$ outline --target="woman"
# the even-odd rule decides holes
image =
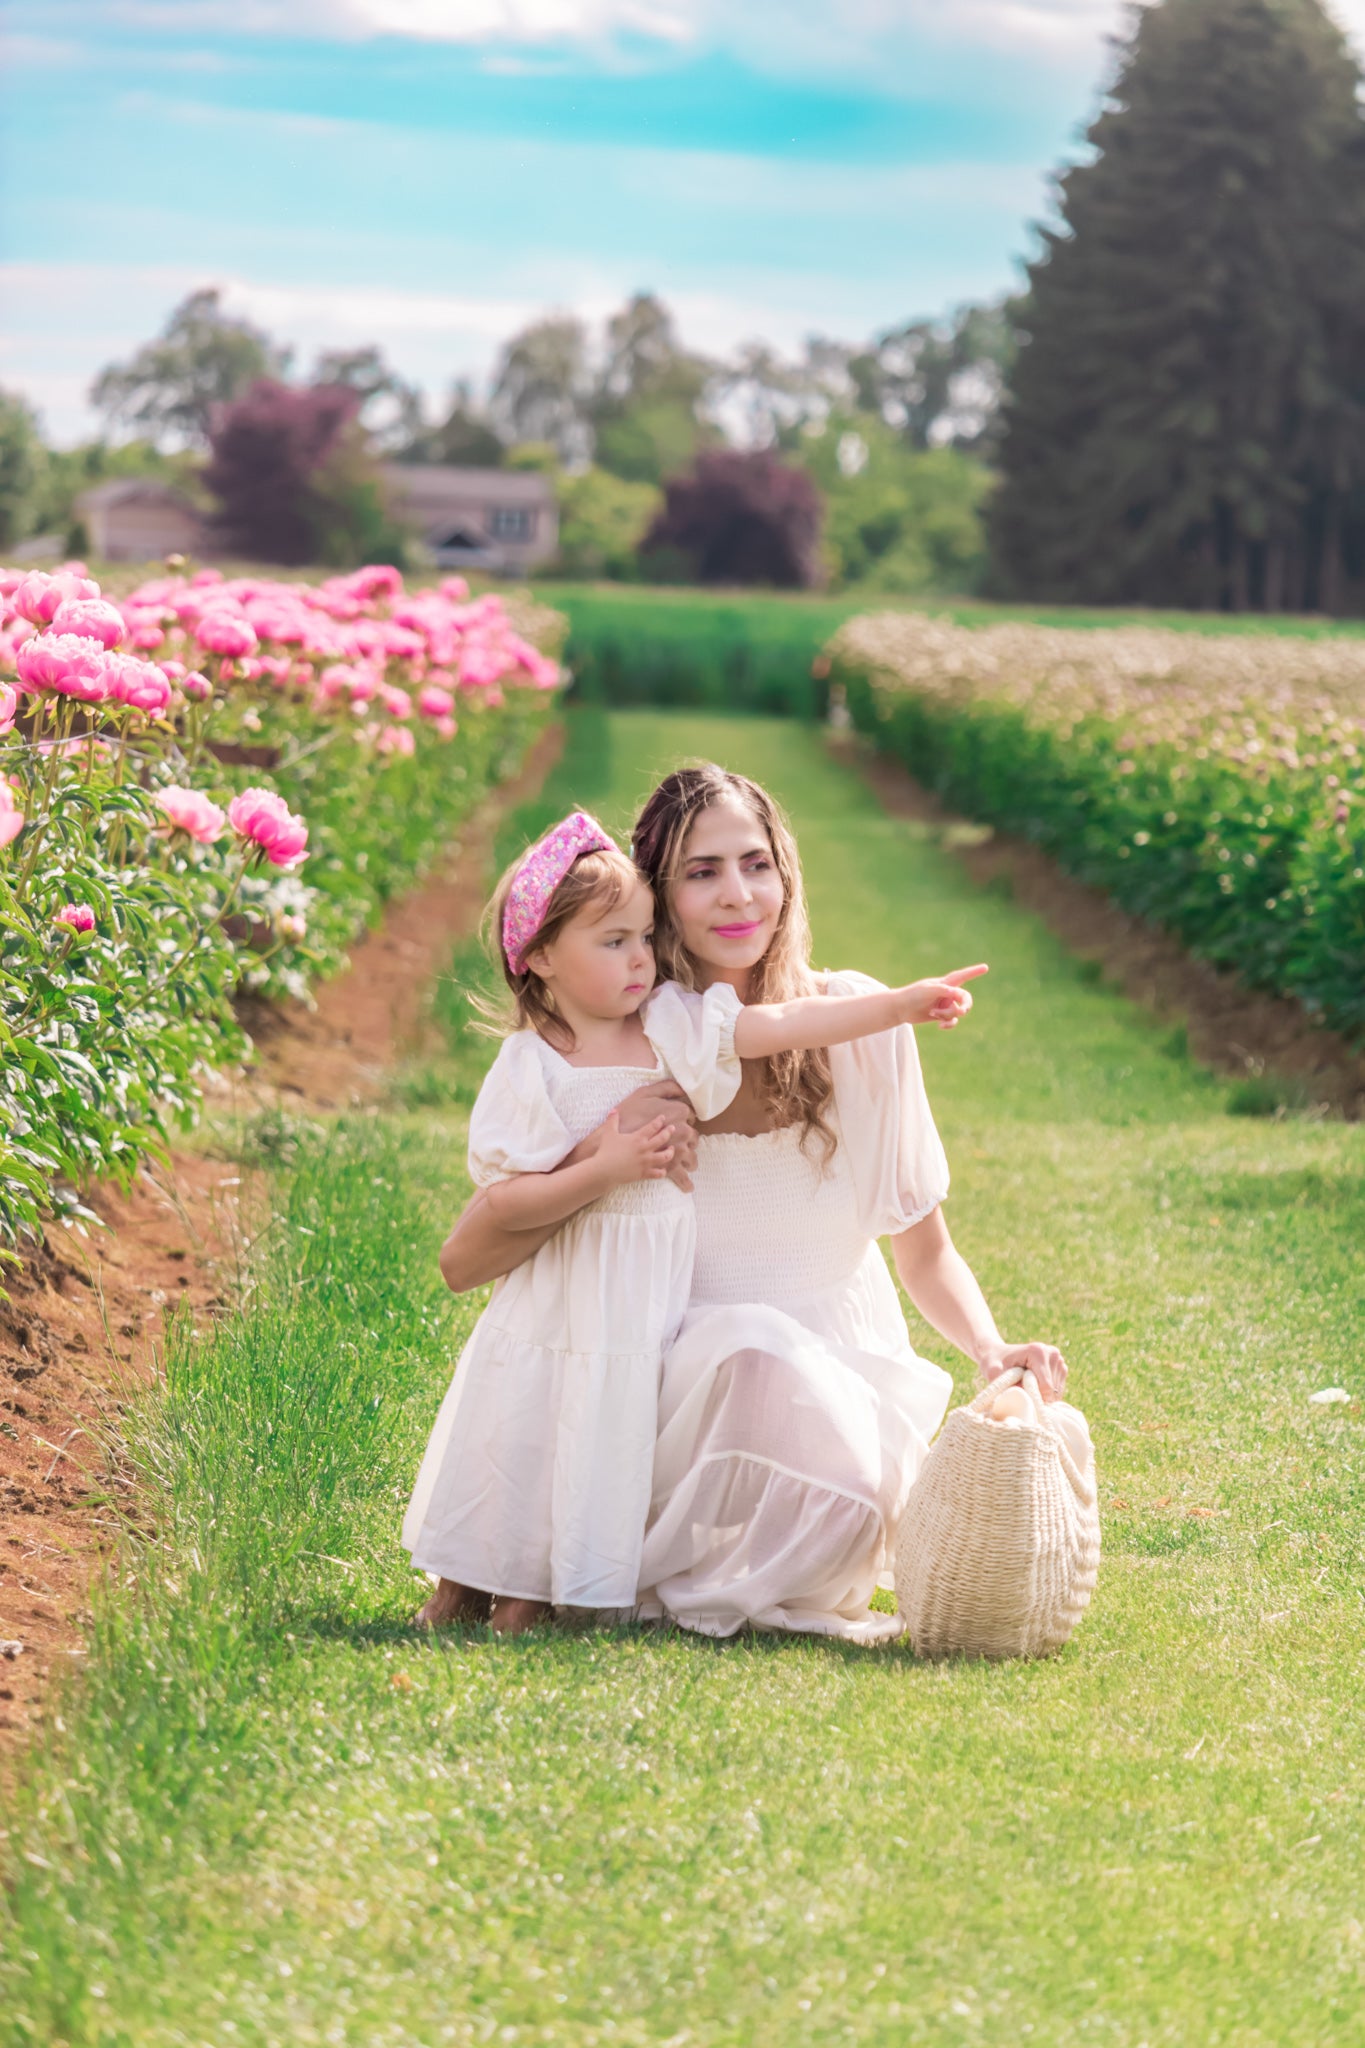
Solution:
[[[906,1028],[855,1045],[749,1063],[732,1108],[701,1131],[696,1148],[697,1255],[689,1313],[664,1363],[651,1511],[645,1546],[639,1611],[721,1637],[749,1624],[873,1641],[898,1632],[898,1620],[869,1609],[910,1486],[952,1391],[948,1374],[915,1355],[876,1239],[889,1234],[899,1279],[924,1318],[992,1378],[1010,1365],[1030,1366],[1050,1399],[1063,1392],[1067,1368],[1055,1346],[1007,1344],[941,1216],[948,1169],[924,1092],[913,1032]],[[851,993],[867,982],[854,974],[814,975],[797,849],[776,805],[758,785],[711,765],[668,775],[642,810],[632,848],[659,901],[654,944],[660,973],[699,988],[727,980],[744,1001],[777,1001],[812,992]],[[551,1232],[501,1233],[475,1199],[444,1245],[441,1271],[457,1292],[513,1268]],[[658,1091],[642,1091],[641,1115],[658,1113]]]

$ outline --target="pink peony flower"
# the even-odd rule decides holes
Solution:
[[[107,649],[117,648],[124,639],[127,629],[123,617],[114,605],[101,598],[68,598],[60,604],[51,621],[52,632],[59,634],[69,633],[97,640]]]
[[[85,933],[93,930],[95,926],[95,917],[90,905],[67,903],[55,914],[54,923],[67,927],[74,933]]]
[[[253,653],[258,645],[257,632],[247,619],[221,605],[208,611],[194,627],[195,637],[201,646],[209,652],[229,658],[239,658]]]
[[[12,785],[6,778],[0,777],[0,847],[9,845],[24,827],[25,817],[17,803]]]
[[[62,604],[69,599],[94,599],[99,597],[99,584],[81,576],[65,573],[49,574],[35,571],[24,577],[13,592],[11,601],[14,611],[39,627],[49,624]]]
[[[17,691],[9,683],[0,683],[0,735],[7,733],[12,729],[17,712],[19,700]]]
[[[433,729],[438,737],[444,740],[452,740],[459,730],[457,720],[452,716],[443,716],[434,721]]]
[[[454,697],[450,692],[442,688],[429,685],[420,692],[418,700],[418,709],[422,716],[431,719],[437,719],[449,716],[454,708]]]
[[[304,821],[289,811],[283,799],[276,792],[253,786],[235,797],[229,805],[228,818],[235,831],[257,845],[275,866],[291,867],[304,857],[308,834]]]
[[[116,654],[105,657],[105,672],[108,694],[113,700],[151,716],[159,715],[167,709],[172,699],[172,686],[162,670],[154,664],[127,654]]]
[[[154,801],[166,816],[173,828],[183,831],[197,843],[210,843],[220,836],[227,822],[227,813],[202,792],[176,785],[170,785],[154,792]]]
[[[389,565],[366,565],[343,580],[356,595],[372,599],[382,597],[391,598],[403,590],[403,576],[397,568]]]
[[[442,579],[439,587],[442,595],[454,603],[463,603],[469,597],[469,585],[462,576],[449,576]]]
[[[103,701],[107,692],[105,665],[109,658],[99,641],[73,635],[40,634],[25,642],[18,652],[16,666],[20,682],[31,691],[49,690],[90,703]]]
[[[208,702],[213,696],[213,686],[209,679],[199,671],[190,671],[182,674],[178,679],[179,686],[185,697],[195,702]]]
[[[385,756],[395,754],[410,756],[415,752],[414,735],[409,727],[391,724],[381,729],[376,742],[377,751]]]

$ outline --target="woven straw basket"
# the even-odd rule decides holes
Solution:
[[[1013,1369],[997,1378],[976,1400],[950,1413],[911,1490],[896,1542],[895,1581],[900,1611],[917,1654],[927,1657],[961,1655],[994,1658],[1044,1655],[1065,1645],[1088,1603],[1097,1578],[1100,1537],[1093,1459],[1083,1472],[1050,1420],[1034,1375]],[[1013,1428],[992,1420],[989,1413],[1003,1386],[1022,1382],[1036,1417]]]

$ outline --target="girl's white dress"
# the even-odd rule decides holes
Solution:
[[[748,1625],[874,1641],[900,1632],[898,1618],[869,1611],[909,1490],[952,1393],[949,1374],[915,1354],[878,1240],[931,1214],[948,1192],[948,1167],[925,1094],[913,1029],[904,1027],[831,1050],[838,1148],[826,1167],[818,1141],[789,1128],[758,1137],[702,1136],[695,1181],[697,1239],[691,1303],[663,1364],[650,1520],[642,1558],[640,1613],[721,1637]],[[858,973],[828,975],[829,995],[859,994],[881,986]]]
[[[507,1596],[588,1608],[632,1608],[636,1598],[657,1428],[660,1363],[688,1307],[695,1243],[694,1201],[666,1180],[620,1187],[576,1214],[535,1256],[498,1283],[462,1354],[434,1426],[403,1524],[403,1541],[418,1569]],[[724,985],[698,995],[666,982],[651,996],[641,1016],[658,1061],[654,1069],[575,1067],[532,1031],[507,1038],[480,1090],[470,1123],[469,1171],[479,1187],[522,1173],[550,1171],[630,1093],[653,1078],[674,1077],[686,1089],[703,1120],[720,1114],[739,1088],[740,1068],[733,1042],[739,999]]]

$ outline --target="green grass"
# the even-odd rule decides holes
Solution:
[[[1361,1387],[1365,1134],[1359,1127],[1247,1117],[1170,1034],[1102,988],[1004,896],[975,890],[935,844],[885,816],[808,730],[771,721],[586,713],[531,828],[578,800],[620,826],[653,777],[680,757],[709,752],[770,782],[792,807],[812,889],[819,960],[905,976],[982,957],[994,968],[966,1030],[925,1040],[926,1070],[955,1174],[949,1219],[1009,1332],[1061,1340],[1098,1442],[1106,1551],[1092,1611],[1061,1658],[1041,1665],[920,1667],[905,1652],[762,1638],[722,1647],[676,1635],[550,1634],[503,1646],[476,1632],[428,1644],[402,1629],[413,1595],[395,1539],[403,1495],[469,1311],[443,1300],[433,1254],[463,1191],[461,1093],[484,1058],[449,990],[450,1100],[321,1130],[268,1121],[249,1140],[276,1173],[278,1204],[244,1312],[216,1339],[180,1343],[164,1400],[129,1425],[157,1534],[103,1604],[88,1670],[9,1828],[0,2041],[28,2044],[616,2044],[719,2048],[959,2042],[1282,2048],[1359,2040],[1365,2020],[1365,1930],[1359,1880],[1362,1792],[1361,1410],[1308,1405],[1317,1386]],[[923,1331],[922,1349],[971,1376]]]

